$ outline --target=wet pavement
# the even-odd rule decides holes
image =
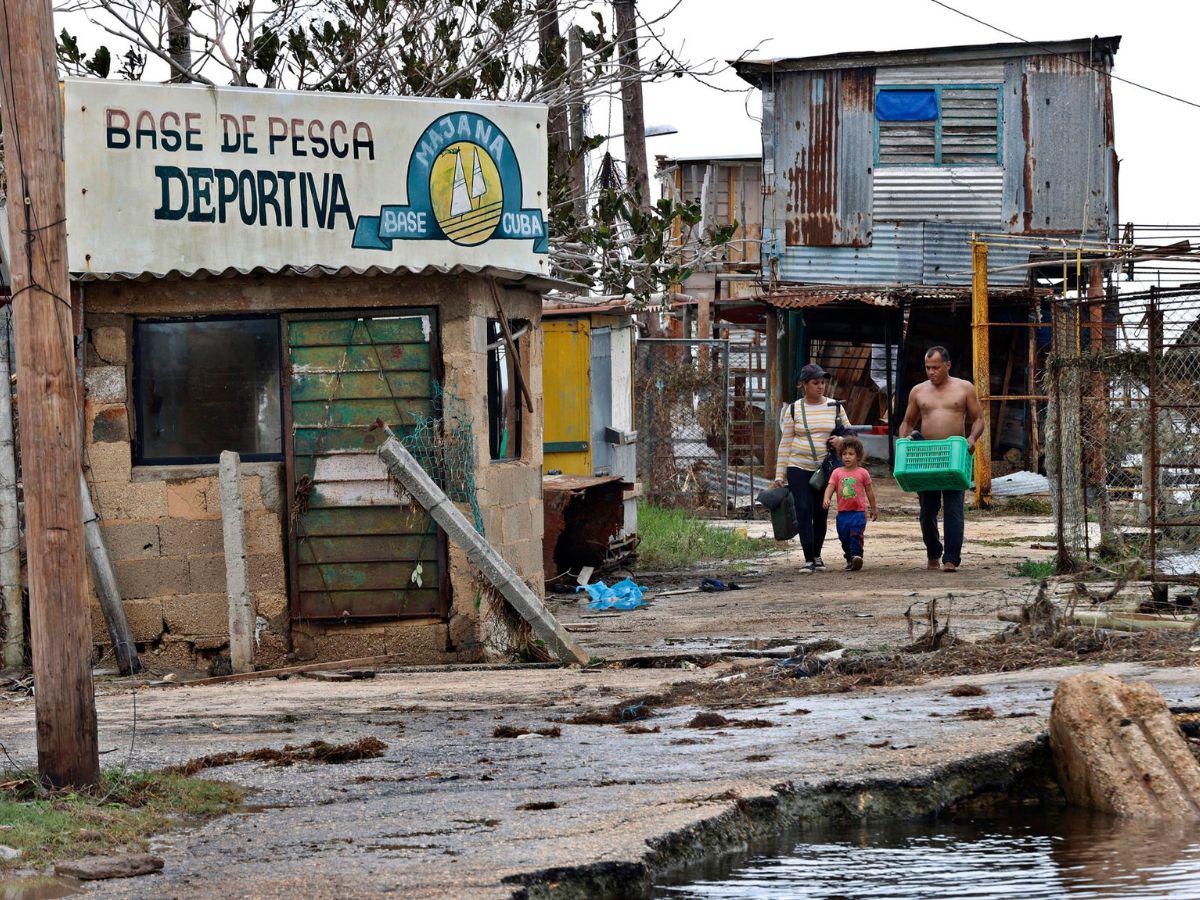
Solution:
[[[327,683],[297,678],[203,687],[142,688],[135,693],[105,693],[98,701],[104,762],[151,768],[211,753],[375,736],[389,745],[382,758],[339,765],[300,764],[283,769],[249,762],[209,771],[207,775],[252,787],[249,811],[156,839],[152,849],[167,860],[163,874],[88,887],[99,896],[159,896],[354,897],[393,891],[421,897],[505,897],[516,889],[503,879],[545,868],[638,861],[679,831],[730,811],[739,800],[769,797],[781,790],[817,791],[833,780],[925,776],[935,767],[983,752],[1018,747],[1043,731],[1054,685],[1077,667],[938,680],[918,686],[789,699],[722,713],[732,719],[766,718],[772,728],[697,730],[684,727],[698,708],[671,708],[639,723],[660,731],[633,735],[614,725],[561,725],[562,737],[494,738],[497,725],[539,728],[587,709],[606,707],[676,682],[730,677],[736,670],[724,664],[706,669],[548,670],[382,673],[371,682]],[[1123,677],[1149,677],[1173,705],[1200,703],[1200,682],[1193,669],[1151,669],[1128,664],[1103,667]],[[33,759],[32,701],[0,700],[0,732],[10,753],[24,762]],[[951,698],[947,687],[964,681],[982,686],[985,696]],[[997,718],[976,722],[953,714],[986,703]]]

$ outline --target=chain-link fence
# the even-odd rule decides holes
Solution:
[[[722,515],[727,512],[730,493],[729,474],[729,342],[721,340],[655,338],[638,340],[635,382],[636,417],[638,433],[638,475],[647,499],[657,504]]]
[[[1159,582],[1200,582],[1200,291],[1153,289],[1145,293],[1059,304],[1055,312],[1053,350],[1048,368],[1047,465],[1052,480],[1059,535],[1060,562],[1065,569],[1087,563]]]

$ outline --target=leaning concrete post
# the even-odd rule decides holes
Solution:
[[[219,474],[227,593],[229,609],[230,656],[232,673],[253,672],[255,614],[248,584],[246,557],[246,537],[240,477],[240,455],[232,451],[225,451],[220,454]]]
[[[81,471],[80,484],[84,523],[85,546],[93,580],[117,661],[119,673],[129,675],[139,672],[141,667],[133,637],[127,621],[113,565],[102,536],[99,522],[85,477]]]
[[[589,658],[512,568],[474,528],[470,522],[428,475],[420,465],[393,436],[377,450],[391,477],[395,478],[430,515],[434,520],[466,553],[469,559],[501,594],[515,611],[529,623],[534,633],[563,663],[587,665]]]

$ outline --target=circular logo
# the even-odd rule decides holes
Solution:
[[[492,236],[500,222],[503,209],[503,187],[497,166],[490,154],[482,146],[470,141],[459,141],[446,147],[439,153],[430,169],[430,199],[434,217],[447,238],[457,244],[470,246],[483,243]]]

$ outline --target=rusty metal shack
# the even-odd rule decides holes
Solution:
[[[411,664],[484,660],[514,650],[517,633],[461,552],[406,495],[396,492],[375,452],[384,438],[376,419],[396,429],[501,554],[537,590],[542,590],[542,292],[560,283],[546,277],[544,216],[546,159],[544,107],[67,80],[64,94],[70,262],[78,301],[87,476],[135,639],[152,670],[191,667],[219,673],[230,635],[217,458],[224,449],[241,453],[249,580],[256,613],[255,665],[395,654]],[[103,650],[107,633],[96,609],[93,641]],[[521,402],[520,381],[527,386],[532,405]]]
[[[951,349],[956,373],[969,378],[972,370],[971,234],[997,235],[989,261],[991,371],[988,395],[1032,398],[1042,393],[1037,382],[1046,349],[1046,333],[1033,325],[1046,320],[1040,298],[1049,288],[1064,289],[1061,256],[1074,242],[1116,239],[1118,176],[1110,76],[1119,36],[1060,41],[974,45],[735,62],[738,75],[762,91],[763,195],[760,310],[771,340],[773,410],[793,397],[797,369],[809,360],[821,362],[834,375],[834,395],[846,399],[856,387],[879,396],[865,397],[857,421],[896,428],[910,387],[923,378],[922,359],[926,347],[939,343]],[[997,470],[1038,467],[1037,399],[990,403]]]

